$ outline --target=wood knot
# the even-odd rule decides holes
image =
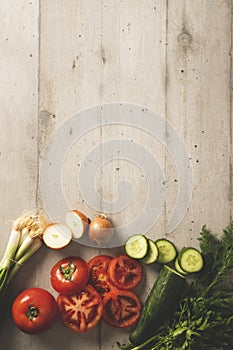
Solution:
[[[190,45],[192,39],[190,35],[187,33],[183,33],[178,36],[178,41],[180,45],[184,47]]]

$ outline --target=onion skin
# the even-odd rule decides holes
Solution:
[[[106,216],[101,214],[96,217],[96,218],[92,220],[89,226],[89,229],[88,234],[90,239],[94,242],[99,245],[106,244],[111,240],[113,233],[113,228],[112,223],[108,220]]]

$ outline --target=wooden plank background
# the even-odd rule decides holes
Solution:
[[[7,0],[0,3],[1,54],[0,59],[0,223],[1,227],[0,252],[4,251],[12,221],[24,210],[36,207],[44,209],[39,189],[39,161],[43,158],[44,150],[53,130],[73,114],[96,105],[114,102],[124,102],[145,106],[166,117],[184,141],[191,158],[193,173],[193,190],[191,203],[183,220],[170,236],[180,246],[191,243],[195,245],[201,226],[205,224],[217,233],[230,222],[233,213],[232,196],[232,84],[232,0],[226,0],[78,0],[63,0],[17,1]],[[13,299],[22,289],[32,286],[40,286],[53,292],[49,282],[48,266],[52,266],[59,258],[74,253],[88,259],[99,252],[93,248],[82,249],[74,242],[68,247],[56,253],[43,247],[18,274],[10,290],[4,326],[0,336],[1,349],[13,350],[30,349],[36,350],[88,348],[106,350],[114,348],[114,342],[127,338],[128,330],[115,330],[103,323],[86,335],[78,335],[61,326],[59,322],[48,332],[35,336],[27,336],[14,327],[10,314],[10,306]],[[101,140],[103,142],[113,137],[132,138],[154,152],[165,174],[166,182],[166,195],[165,208],[159,220],[149,233],[155,237],[165,236],[167,222],[177,196],[178,185],[176,169],[163,145],[146,136],[139,130],[132,130],[126,126],[122,129],[111,126],[95,132],[78,144],[74,153],[78,150],[80,157]],[[98,184],[99,193],[112,201],[114,192],[112,185],[122,174],[137,186],[136,170],[130,163],[122,162],[121,173],[110,171],[107,180],[103,172]],[[75,173],[71,176],[72,165],[77,167],[77,161],[71,155],[64,170],[64,184],[69,203],[93,216],[96,212],[87,205],[70,185],[75,183]],[[135,215],[140,209],[145,190],[142,182],[140,191],[135,191],[132,205],[119,217]],[[143,284],[138,291],[144,301],[155,276],[153,269],[147,269]],[[121,248],[108,251],[112,253],[120,252]]]

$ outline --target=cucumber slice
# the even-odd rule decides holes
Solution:
[[[148,239],[148,251],[146,255],[142,260],[143,263],[146,264],[151,264],[155,262],[156,262],[157,258],[158,258],[159,252],[157,247],[155,243],[150,239]]]
[[[144,235],[140,234],[135,234],[137,235],[133,235],[128,238],[125,244],[125,250],[126,254],[132,258],[136,259],[140,259],[144,258],[147,254],[148,250],[148,241],[146,237]]]
[[[173,243],[170,241],[166,239],[159,239],[155,241],[155,243],[157,246],[159,251],[159,255],[157,261],[158,262],[164,264],[166,264],[172,261],[176,258],[177,252],[177,251]]]
[[[185,276],[185,275],[189,274],[181,268],[179,264],[178,258],[177,257],[174,263],[174,267],[176,270],[176,271]]]
[[[203,263],[203,258],[201,254],[196,248],[190,247],[185,247],[181,249],[178,256],[178,261],[181,268],[183,270],[188,273],[190,273],[199,272],[203,267],[204,261]]]

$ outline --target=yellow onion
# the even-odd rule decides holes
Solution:
[[[112,224],[107,218],[104,214],[99,214],[96,218],[92,220],[90,224],[88,233],[90,240],[91,240],[99,245],[106,244],[111,240],[113,233],[113,228]]]

